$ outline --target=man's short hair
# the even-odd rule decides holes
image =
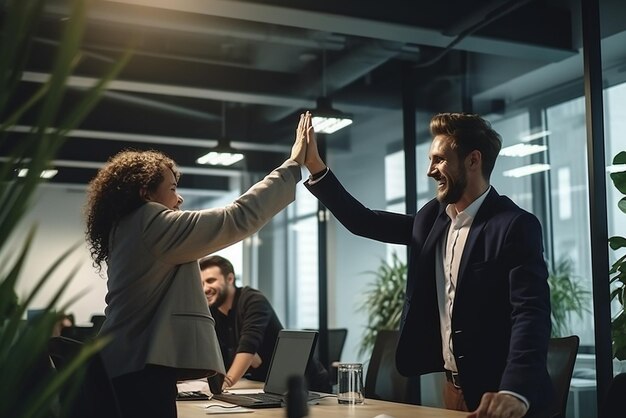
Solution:
[[[202,258],[199,262],[200,270],[204,270],[210,267],[217,266],[220,270],[223,276],[225,277],[229,274],[234,274],[234,269],[232,263],[228,260],[218,255],[212,255]]]
[[[430,128],[432,136],[442,135],[451,139],[453,148],[457,153],[460,160],[464,159],[471,151],[477,150],[481,153],[482,159],[482,173],[484,178],[488,180],[495,165],[496,159],[502,147],[502,140],[500,135],[496,131],[492,129],[491,124],[477,114],[459,113],[441,113],[436,115],[431,119]]]

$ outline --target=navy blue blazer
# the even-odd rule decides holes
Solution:
[[[547,349],[551,331],[548,274],[544,259],[541,226],[536,217],[520,208],[508,198],[500,195],[492,187],[473,221],[461,260],[451,323],[454,353],[467,406],[471,411],[477,407],[484,393],[508,390],[525,396],[531,404],[531,411],[536,411],[551,402],[553,389],[546,367]],[[321,180],[312,185],[307,181],[305,185],[351,233],[380,241],[409,246],[406,296],[400,328],[401,332],[396,354],[396,362],[399,372],[408,377],[443,370],[443,361],[435,275],[435,249],[450,223],[443,204],[434,199],[425,205],[415,216],[367,209],[346,191],[330,170]]]

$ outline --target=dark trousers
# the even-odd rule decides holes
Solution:
[[[176,402],[177,388],[177,376],[176,369],[162,366],[148,365],[142,370],[117,377],[111,380],[124,418],[177,418]]]

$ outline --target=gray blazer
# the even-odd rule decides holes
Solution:
[[[224,366],[214,328],[214,320],[209,311],[201,283],[198,259],[233,244],[255,233],[275,215],[295,199],[295,186],[301,178],[300,166],[289,159],[227,207],[196,211],[172,211],[158,203],[148,202],[121,220],[118,226],[111,234],[107,274],[106,319],[99,334],[112,337],[101,353],[107,370],[111,378],[143,369],[146,364],[162,365],[179,369],[179,379],[200,378],[214,371],[225,373]]]

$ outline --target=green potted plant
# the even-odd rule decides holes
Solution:
[[[552,337],[562,337],[570,334],[569,321],[573,313],[581,319],[583,312],[588,311],[586,304],[590,293],[581,285],[579,281],[573,280],[574,276],[572,272],[572,261],[568,258],[563,258],[554,265],[550,265],[548,281],[550,289],[552,332]]]
[[[624,303],[626,288],[626,255],[622,255],[613,264],[609,271],[611,291],[610,298],[613,302],[617,303],[619,307],[617,313],[612,317],[611,326],[613,350],[613,356],[619,360],[626,360],[626,314],[624,311]],[[626,195],[626,172],[616,172],[609,174],[615,187],[621,194]],[[609,245],[612,250],[618,251],[626,247],[626,238],[619,236],[614,236],[609,238]],[[613,165],[626,165],[626,151],[621,151],[613,158]],[[622,197],[618,203],[618,207],[622,212],[626,213],[626,197]]]
[[[394,251],[390,264],[386,260],[382,260],[379,268],[375,271],[365,272],[374,276],[374,281],[369,284],[363,302],[359,305],[358,311],[367,313],[367,324],[360,345],[358,354],[361,356],[372,351],[378,330],[398,330],[405,297],[407,265],[399,259]]]
[[[114,65],[105,77],[85,93],[81,101],[75,107],[62,104],[67,80],[80,56],[80,43],[85,23],[86,0],[74,0],[62,34],[50,78],[30,97],[23,99],[17,97],[18,88],[46,0],[6,0],[0,5],[2,26],[0,40],[0,145],[7,153],[0,163],[0,371],[0,416],[17,418],[63,416],[68,412],[58,395],[63,388],[80,384],[76,377],[85,361],[103,345],[103,340],[98,340],[86,345],[77,357],[61,371],[52,374],[46,357],[48,342],[57,321],[63,316],[68,304],[57,306],[74,272],[70,272],[54,293],[42,313],[34,320],[24,324],[23,317],[31,303],[68,256],[76,247],[68,249],[52,266],[42,268],[42,275],[31,291],[20,299],[15,289],[35,232],[34,226],[22,243],[9,245],[9,240],[30,206],[31,200],[42,181],[40,173],[50,165],[69,131],[76,128],[96,103],[106,83],[118,73],[130,56],[130,51]],[[11,141],[11,127],[21,123],[26,113],[34,117],[34,126],[30,132],[18,141]],[[17,178],[16,171],[28,169],[25,177]]]

